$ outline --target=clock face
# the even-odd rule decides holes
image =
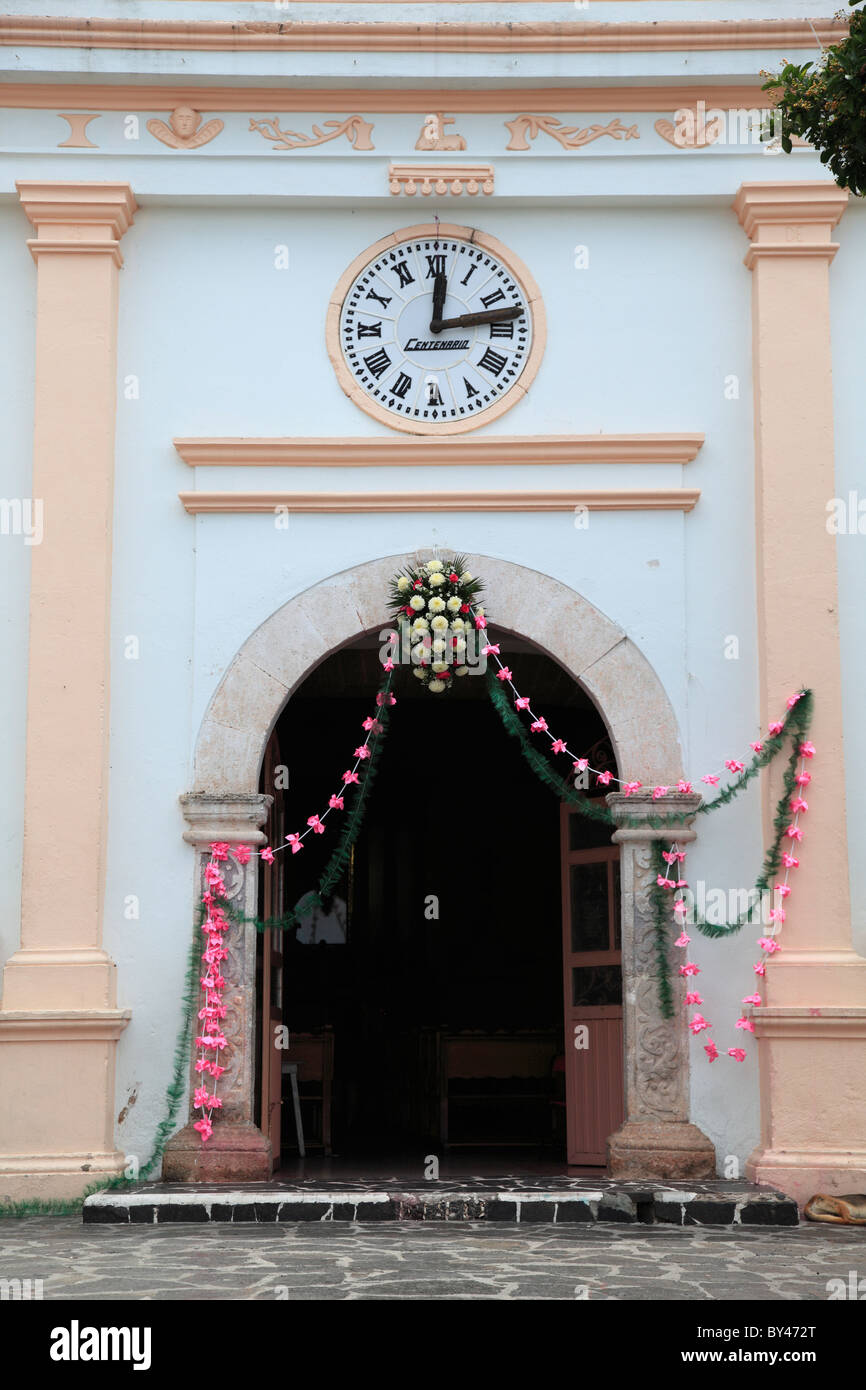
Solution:
[[[338,374],[345,389],[362,408],[395,427],[417,433],[451,433],[481,425],[526,393],[519,385],[533,359],[535,288],[508,263],[499,244],[468,229],[465,236],[451,234],[445,227],[420,235],[398,234],[375,247],[352,267],[338,311]]]

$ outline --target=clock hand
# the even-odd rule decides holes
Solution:
[[[447,280],[444,273],[438,273],[434,279],[432,314],[430,326],[430,331],[435,333],[439,330],[435,326],[440,320],[447,292]]]
[[[435,318],[431,324],[431,331],[438,333],[444,329],[493,323],[513,319],[520,316],[524,313],[524,309],[518,305],[508,308],[468,314],[444,320]]]

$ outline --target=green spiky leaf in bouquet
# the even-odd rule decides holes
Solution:
[[[436,558],[404,567],[392,578],[388,600],[391,616],[400,629],[401,651],[410,653],[412,673],[433,694],[443,693],[469,672],[467,661],[469,644],[486,625],[484,610],[477,604],[484,587],[482,581],[469,572],[465,555],[454,555],[443,560]]]

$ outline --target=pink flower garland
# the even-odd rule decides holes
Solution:
[[[217,1094],[217,1081],[226,1069],[218,1060],[227,1043],[221,1025],[227,1011],[221,995],[225,984],[221,968],[229,953],[224,943],[224,935],[229,925],[219,900],[228,895],[219,865],[228,858],[229,846],[227,842],[212,842],[211,857],[204,870],[206,888],[202,898],[207,912],[202,928],[207,938],[207,945],[202,957],[205,972],[199,979],[205,994],[205,1003],[198,1013],[202,1031],[195,1039],[198,1055],[194,1068],[203,1081],[194,1091],[194,1108],[202,1111],[202,1117],[193,1124],[205,1143],[211,1136],[213,1111],[222,1107],[222,1100]],[[238,844],[233,851],[239,863],[248,862],[251,852],[248,846]],[[205,1074],[213,1080],[213,1091],[209,1092],[205,1080]]]
[[[247,844],[231,846],[226,842],[212,842],[210,860],[204,867],[205,887],[202,900],[206,915],[202,928],[208,941],[203,955],[204,973],[199,979],[206,999],[197,1016],[201,1023],[201,1030],[194,1043],[198,1052],[194,1068],[203,1081],[194,1091],[193,1107],[203,1113],[194,1125],[204,1144],[213,1134],[213,1113],[224,1105],[217,1093],[217,1081],[227,1068],[218,1061],[228,1043],[220,1025],[228,1012],[221,995],[226,983],[221,967],[230,954],[224,942],[230,924],[219,901],[227,896],[225,881],[219,865],[226,862],[230,853],[239,865],[246,865],[255,853]],[[381,731],[382,726],[375,714],[364,719],[362,726],[366,733],[365,741],[354,750],[355,765],[341,775],[341,781],[322,813],[308,816],[305,831],[287,835],[285,844],[272,849],[267,845],[257,854],[265,863],[273,863],[275,856],[290,845],[294,854],[304,848],[302,841],[310,834],[325,834],[325,819],[333,810],[344,810],[344,792],[349,785],[361,782],[356,769],[371,757],[370,740]],[[396,700],[387,686],[376,695],[377,709],[395,704]],[[214,1082],[212,1091],[205,1082],[206,1075]]]
[[[801,761],[795,781],[800,791],[790,802],[792,821],[786,833],[792,847],[781,855],[785,871],[782,881],[775,885],[776,904],[769,914],[772,925],[758,941],[762,956],[753,968],[758,977],[764,977],[766,960],[781,949],[775,937],[786,916],[784,902],[792,891],[788,880],[791,869],[799,867],[799,860],[792,851],[804,836],[799,824],[800,815],[808,812],[808,804],[801,793],[811,780],[811,774],[805,770],[805,760],[814,757],[816,749],[810,741],[800,744]],[[531,719],[530,732],[546,733],[552,744],[552,753],[572,756],[574,773],[591,772],[596,778],[596,785],[608,786],[612,781],[618,783],[626,797],[642,788],[642,782],[617,779],[609,772],[591,768],[586,758],[575,758],[563,740],[550,732],[546,721],[532,710],[530,697],[521,695],[513,681],[513,672],[500,659],[500,645],[489,643],[481,650],[483,655],[492,656],[499,668],[496,678],[511,686],[517,711],[527,711]],[[688,958],[689,938],[683,928],[688,908],[680,891],[688,886],[687,881],[669,868],[668,874],[657,878],[658,886],[680,893],[673,903],[674,921],[680,934],[674,945],[686,949],[686,961],[679,969],[680,976],[690,978],[700,973],[700,967]],[[737,1019],[735,1029],[754,1034],[751,1010],[762,1005],[761,995],[756,991],[741,1000],[750,1009]],[[687,794],[694,792],[692,783],[681,778],[675,786],[655,786],[651,795],[655,801],[670,793]],[[662,857],[670,867],[685,862],[685,853],[675,841]],[[688,1024],[692,1034],[697,1036],[713,1027],[700,1013],[695,1013]],[[737,759],[725,759],[724,767],[737,777],[745,771],[745,763]],[[702,1005],[704,1000],[698,991],[689,991],[685,997],[686,1008]],[[703,1046],[710,1063],[720,1055],[711,1037]],[[727,1055],[737,1061],[745,1061],[746,1051],[743,1047],[727,1048]],[[718,786],[722,773],[707,773],[700,779],[705,785]],[[772,738],[783,731],[784,721],[769,722],[768,733]],[[790,711],[802,696],[802,691],[788,698],[787,705]],[[750,743],[753,753],[760,754],[764,749],[761,741]],[[486,627],[486,622],[476,617],[476,628]]]
[[[775,886],[775,903],[769,914],[771,926],[756,942],[761,954],[753,969],[759,980],[766,975],[766,961],[781,949],[776,937],[786,918],[785,902],[793,890],[789,882],[791,870],[798,867],[800,862],[793,850],[803,838],[803,831],[799,824],[800,816],[808,811],[808,804],[802,793],[812,780],[812,774],[806,770],[806,760],[815,756],[816,749],[808,739],[799,746],[800,761],[795,783],[799,790],[791,800],[792,821],[786,832],[791,847],[782,853],[784,876]],[[678,968],[681,976],[691,978],[700,973],[700,968],[689,959],[690,938],[684,929],[683,922],[688,910],[681,894],[673,903],[674,919],[680,929],[680,935],[674,944],[686,951],[686,963]],[[742,1004],[746,1006],[736,1021],[735,1029],[754,1034],[753,1010],[761,1006],[763,1001],[758,989],[742,998]],[[694,1013],[689,1022],[689,1029],[695,1037],[713,1026],[699,1013]],[[668,865],[685,862],[685,854],[676,842],[662,855]],[[669,869],[667,877],[658,876],[657,883],[662,888],[680,890],[688,885],[684,880],[671,878]],[[720,1054],[714,1040],[709,1036],[703,1046],[709,1062],[715,1061]],[[698,991],[690,991],[685,996],[684,1003],[687,1008],[703,1005],[704,1000]],[[744,1061],[747,1054],[743,1047],[736,1046],[727,1048],[727,1055],[738,1062]],[[783,723],[775,721],[768,726],[771,736],[781,732]],[[798,694],[788,698],[788,709],[792,708],[803,695]],[[761,752],[761,744],[752,744],[753,751]]]

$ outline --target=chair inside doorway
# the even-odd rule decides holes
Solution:
[[[343,879],[326,908],[313,911],[279,941],[261,940],[260,963],[271,1003],[267,1019],[260,1017],[260,1062],[275,1026],[287,1028],[289,1045],[281,1061],[296,1062],[306,1160],[344,1161],[357,1170],[418,1165],[430,1154],[464,1159],[477,1171],[564,1163],[574,1148],[575,1067],[574,1026],[572,949],[582,906],[570,860],[584,835],[585,864],[602,864],[612,899],[603,910],[618,921],[618,883],[605,868],[617,852],[589,821],[570,815],[566,848],[557,798],[537,779],[492,708],[483,678],[467,678],[441,698],[398,671],[395,708],[362,828]],[[283,836],[326,803],[347,751],[355,745],[380,677],[377,639],[363,639],[322,662],[290,700],[278,722],[262,779],[262,791],[279,794],[273,820]],[[584,691],[550,659],[522,639],[494,633],[534,700],[573,746],[592,753],[593,765],[617,772],[603,721]],[[315,885],[336,840],[310,835],[303,856],[279,855],[268,898],[292,906]],[[283,1167],[295,1172],[300,1140],[286,1076],[281,1093],[273,1065],[262,1087],[263,1105],[270,1104]],[[606,1112],[586,1090],[581,1165],[604,1166],[603,1137],[589,1135],[616,1112],[616,1095]],[[601,1084],[622,1095],[622,1041],[609,1034]],[[600,878],[589,873],[586,881],[585,923],[598,917]],[[615,949],[606,961],[608,989],[614,991],[619,967]],[[289,786],[284,792],[273,783],[275,765],[287,770]]]

